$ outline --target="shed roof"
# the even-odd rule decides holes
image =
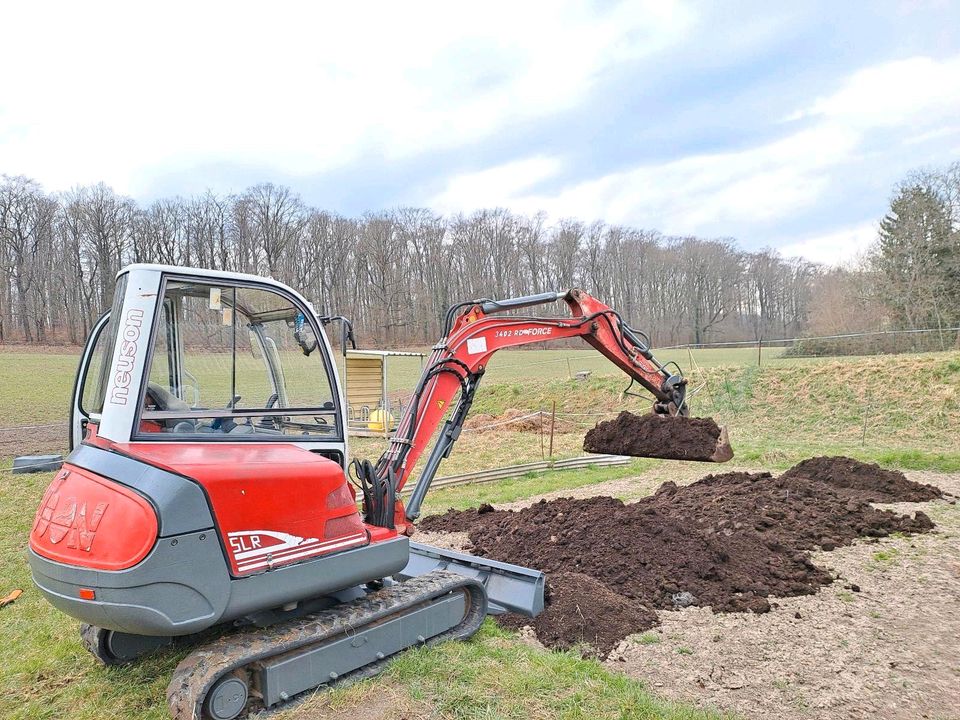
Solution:
[[[359,350],[347,349],[347,357],[383,357],[402,356],[425,357],[426,353],[404,351],[382,350]]]

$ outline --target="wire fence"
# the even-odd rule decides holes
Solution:
[[[680,344],[654,347],[654,351],[661,362],[677,361],[691,376],[703,377],[701,370],[708,367],[758,365],[795,359],[955,351],[960,352],[960,327],[944,327],[833,334]],[[545,350],[514,351],[502,358],[507,362],[492,364],[484,385],[488,386],[501,382],[522,382],[534,378],[559,379],[591,376],[593,372],[611,374],[616,372],[608,360],[593,350],[560,349],[550,351],[550,357]],[[544,410],[532,410],[519,416],[495,420],[485,425],[465,428],[465,432],[480,432],[501,427],[506,429],[515,424],[543,416]],[[0,426],[0,444],[18,433],[65,427],[66,419],[58,422]],[[576,422],[574,416],[598,418],[612,413],[558,413],[554,417],[563,419],[569,424]],[[398,384],[407,388],[414,384],[421,368],[412,366]],[[690,387],[690,396],[695,395],[706,388]],[[13,467],[1,467],[0,473],[12,472]],[[392,390],[398,395],[409,390]],[[513,360],[525,356],[522,363]]]
[[[651,350],[663,361],[674,360],[691,352],[716,351],[713,357],[707,357],[708,364],[762,364],[765,360],[822,357],[848,357],[895,354],[960,351],[960,327],[947,327],[831,334],[823,335],[767,338],[762,337],[752,340],[720,341],[654,346]],[[575,375],[579,367],[586,363],[607,364],[607,359],[591,351],[571,351],[561,357],[518,363],[497,364],[496,371],[528,368],[534,366],[565,366],[570,377]]]

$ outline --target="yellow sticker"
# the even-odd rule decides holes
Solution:
[[[445,402],[444,400],[437,400],[438,408],[442,410],[444,406]]]
[[[222,315],[221,325],[225,326],[231,326],[233,323],[233,312],[232,308],[226,307],[221,309]]]

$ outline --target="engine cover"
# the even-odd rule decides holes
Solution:
[[[201,485],[206,492],[229,563],[232,576],[239,577],[319,556],[368,545],[369,536],[357,510],[353,494],[340,464],[292,444],[209,443],[205,442],[147,443],[117,444],[117,449],[151,465],[191,478]]]

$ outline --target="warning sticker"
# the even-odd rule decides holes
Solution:
[[[469,338],[467,341],[467,348],[468,354],[478,354],[487,352],[487,345],[485,337],[478,337],[476,338]]]

